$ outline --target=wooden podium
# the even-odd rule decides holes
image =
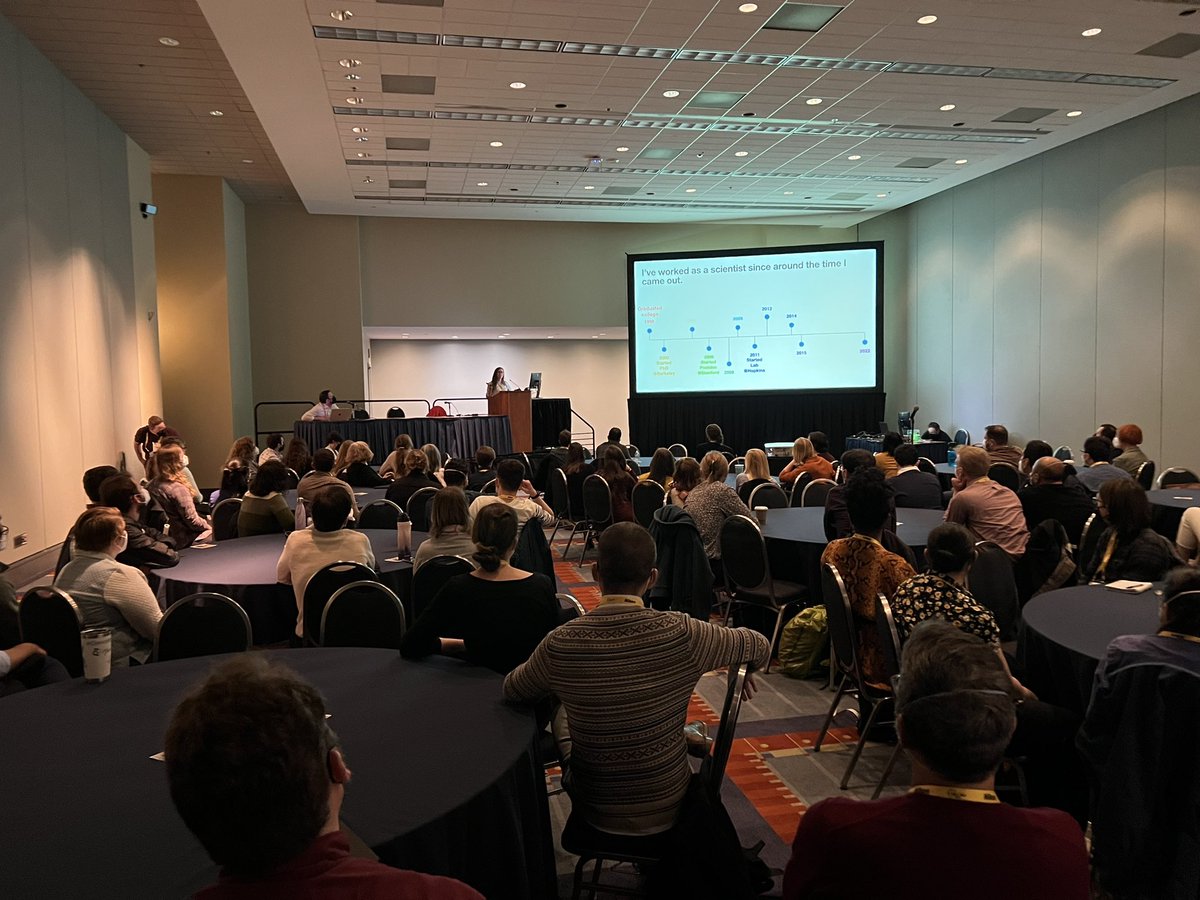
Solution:
[[[532,432],[532,412],[531,391],[526,389],[500,392],[488,398],[488,414],[494,416],[508,416],[512,442],[512,452],[529,452],[533,451]]]

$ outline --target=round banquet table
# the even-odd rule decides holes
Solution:
[[[1017,658],[1022,670],[1021,680],[1044,701],[1082,713],[1088,708],[1097,663],[1104,657],[1108,644],[1118,636],[1128,634],[1152,634],[1158,631],[1158,609],[1160,598],[1154,589],[1138,594],[1127,594],[1097,585],[1086,585],[1051,591],[1035,597],[1024,607],[1018,635]]]
[[[354,492],[356,502],[360,510],[372,502],[386,498],[387,487],[369,488],[355,487]],[[283,495],[290,509],[295,510],[297,493],[295,489],[286,491]]]
[[[221,541],[210,547],[191,547],[182,551],[177,566],[152,571],[149,577],[164,610],[179,599],[196,592],[211,591],[229,596],[245,609],[251,621],[254,643],[260,645],[286,641],[294,630],[297,612],[293,586],[279,584],[276,579],[276,567],[286,539],[285,534],[271,534]],[[397,555],[396,531],[392,529],[364,529],[360,532],[369,538],[381,581],[398,594],[411,617],[408,605],[412,571],[411,562],[387,562]],[[428,535],[414,531],[412,542],[413,551]]]
[[[1186,509],[1200,505],[1200,490],[1173,488],[1147,491],[1147,496],[1152,505],[1152,525],[1155,530],[1173,543],[1176,539],[1183,514]]]
[[[354,773],[342,810],[342,821],[387,864],[461,878],[489,898],[555,897],[555,871],[543,771],[537,757],[533,714],[502,703],[500,675],[441,656],[413,663],[388,650],[319,648],[271,652],[320,688]],[[4,795],[9,814],[8,840],[0,841],[0,864],[7,897],[183,898],[216,880],[217,870],[177,814],[170,800],[164,764],[150,757],[163,749],[163,738],[172,706],[223,657],[207,657],[114,670],[110,681],[96,686],[77,679],[8,697],[0,706],[0,770],[6,772]]]

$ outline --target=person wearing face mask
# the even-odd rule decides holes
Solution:
[[[190,546],[195,542],[211,538],[212,532],[211,525],[196,509],[194,500],[183,472],[183,455],[177,446],[156,451],[154,461],[156,476],[147,486],[151,494],[162,507],[168,518],[171,534],[180,550]]]
[[[138,485],[127,475],[115,475],[105,480],[100,487],[101,505],[117,509],[125,520],[128,543],[125,551],[116,557],[118,562],[146,571],[150,569],[175,566],[179,559],[174,540],[156,529],[143,523],[143,512],[152,502],[149,492],[145,488]]]
[[[112,666],[128,666],[130,662],[143,663],[149,658],[162,612],[143,572],[116,560],[127,549],[128,539],[125,519],[116,508],[98,506],[87,509],[74,524],[75,550],[74,557],[55,578],[54,586],[68,593],[78,606],[83,622],[83,629],[103,627],[112,629]]]

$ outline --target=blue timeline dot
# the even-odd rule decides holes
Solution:
[[[799,344],[800,347],[804,347],[805,346],[805,342],[804,341],[800,341]]]
[[[710,345],[706,346],[706,351],[712,351],[712,347],[713,346]]]
[[[862,342],[863,345],[867,345],[868,344],[868,340],[867,339],[863,339]]]
[[[735,325],[735,330],[740,331],[741,329],[741,325],[739,324],[737,325]]]
[[[733,366],[731,361],[727,361],[727,367]]]
[[[789,322],[789,328],[790,328],[794,329],[795,323],[796,322]]]
[[[757,343],[753,343],[752,345],[752,349],[757,349],[758,347]]]
[[[770,319],[770,315],[768,314],[764,314],[764,320],[768,320]]]
[[[652,328],[649,328],[649,326],[646,330],[647,334],[653,333],[652,332]]]
[[[694,333],[696,329],[695,328],[694,326],[691,326],[689,329],[690,332]]]
[[[662,348],[662,352],[664,353],[667,352],[667,347],[664,345]]]

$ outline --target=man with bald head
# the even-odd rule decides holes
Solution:
[[[1031,471],[1029,484],[1018,493],[1029,531],[1046,519],[1056,519],[1063,525],[1072,543],[1078,545],[1085,522],[1096,510],[1090,494],[1073,479],[1068,479],[1065,463],[1053,457],[1043,457],[1036,461]]]

